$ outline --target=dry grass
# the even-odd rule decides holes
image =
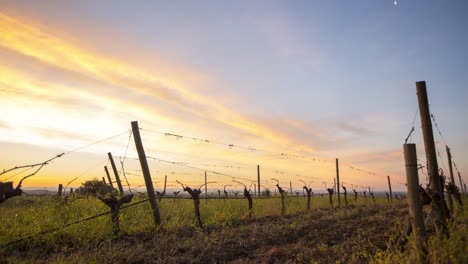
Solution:
[[[280,199],[254,200],[253,218],[247,218],[247,200],[211,201],[207,204],[201,203],[202,217],[205,223],[205,229],[196,228],[191,200],[163,200],[160,206],[164,225],[156,230],[153,226],[149,207],[146,203],[122,211],[121,221],[122,235],[112,236],[109,215],[0,249],[0,262],[15,263],[239,263],[364,263],[372,262],[383,263],[409,263],[414,261],[411,242],[403,253],[391,246],[401,231],[407,214],[405,203],[396,202],[391,206],[382,198],[377,205],[365,204],[363,200],[359,203],[333,210],[328,208],[327,199],[313,198],[311,211],[305,211],[306,201],[302,198],[290,197],[286,199],[287,215],[280,217]],[[106,206],[93,198],[73,200],[66,203],[52,198],[33,198],[20,197],[0,206],[0,244],[30,233],[34,233],[107,210]],[[453,235],[446,241],[431,239],[429,260],[433,263],[466,263],[467,249],[466,235],[468,219],[466,210],[459,210],[450,227]]]

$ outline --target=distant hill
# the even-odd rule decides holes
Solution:
[[[50,196],[57,195],[57,191],[55,191],[44,189],[23,189],[24,192],[28,195],[39,195]]]

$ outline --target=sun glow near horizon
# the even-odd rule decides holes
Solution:
[[[402,161],[401,141],[411,120],[402,117],[416,106],[412,100],[406,100],[401,87],[412,85],[406,74],[414,69],[397,69],[394,64],[409,65],[404,57],[386,53],[384,36],[371,37],[378,31],[368,33],[349,27],[350,34],[342,35],[343,25],[320,16],[303,17],[299,11],[308,10],[312,13],[317,9],[271,8],[258,12],[248,8],[232,17],[230,13],[207,13],[202,17],[193,9],[187,9],[187,17],[176,20],[146,12],[145,8],[137,6],[145,19],[141,20],[125,9],[115,11],[127,19],[125,25],[106,8],[99,20],[90,13],[87,22],[77,15],[93,5],[69,14],[71,3],[58,5],[64,13],[48,16],[54,8],[42,6],[23,8],[21,3],[11,3],[0,8],[0,112],[5,113],[0,120],[1,169],[37,162],[64,151],[68,151],[117,134],[122,136],[83,149],[50,165],[38,175],[29,179],[24,187],[62,184],[76,177],[83,179],[102,177],[107,151],[119,156],[137,157],[131,140],[126,151],[131,120],[139,120],[147,155],[209,169],[244,178],[256,179],[256,164],[264,168],[263,179],[279,178],[285,186],[291,181],[297,189],[302,177],[314,177],[314,188],[324,188],[323,182],[330,184],[335,176],[334,159],[339,158],[344,182],[361,185],[371,184],[382,190],[386,188],[386,176],[390,175],[398,182],[405,182]],[[150,160],[156,181],[160,181],[165,172],[181,173],[178,177],[187,181],[203,181],[195,170]],[[407,6],[385,12],[379,5],[375,11],[390,17],[393,11],[404,12]],[[230,177],[212,174],[220,184],[233,181]],[[129,170],[138,170],[138,163],[130,159],[125,162]],[[178,134],[188,138],[152,133],[147,130]],[[350,45],[345,46],[333,36],[342,36]],[[129,38],[133,41],[131,45],[124,45],[118,41]],[[331,3],[326,12],[335,13],[337,8]],[[386,74],[387,69],[396,69],[390,80]],[[81,29],[96,24],[91,33]],[[141,183],[142,178],[131,178],[135,185]],[[459,141],[464,136],[459,133],[452,137]],[[163,23],[164,19],[170,19],[170,27]],[[407,48],[396,45],[399,53]],[[379,29],[388,23],[383,19]],[[381,85],[375,89],[376,78]],[[462,147],[454,154],[464,153]],[[224,143],[211,144],[205,140]],[[361,53],[364,47],[370,54]]]
[[[299,150],[304,153],[311,153],[313,148],[298,144],[271,128],[267,128],[223,106],[213,99],[181,87],[179,83],[154,77],[154,75],[113,59],[90,53],[49,34],[45,31],[8,15],[0,14],[0,45],[7,56],[20,58],[22,65],[40,65],[36,67],[16,67],[0,66],[0,80],[2,96],[0,110],[12,113],[2,120],[2,136],[1,140],[50,148],[71,148],[118,132],[125,131],[128,120],[139,119],[142,126],[146,128],[196,128],[194,135],[202,135],[208,131],[207,139],[213,137],[209,131],[212,124],[219,124],[231,130],[229,137],[235,137],[236,130],[247,134],[253,139],[248,141],[268,149],[280,147],[289,147],[295,153]],[[181,151],[187,153],[194,152],[209,159],[221,155],[228,161],[250,162],[244,153],[233,154],[204,146],[186,144]],[[57,170],[51,169],[48,178],[31,178],[28,182],[33,185],[40,186],[48,182],[54,183],[63,182],[62,176],[66,169],[62,168]],[[54,73],[72,76],[59,81],[42,74],[38,67],[48,68]],[[113,150],[118,151],[118,146],[107,144],[90,152],[94,155]],[[167,115],[167,111],[172,112],[179,108],[186,116]],[[176,147],[159,140],[158,146],[181,149],[179,143]],[[196,118],[203,120],[201,124],[193,123],[186,124],[186,119],[192,120]],[[276,163],[267,159],[263,161],[266,166]],[[102,175],[102,169],[96,169],[95,174]],[[3,161],[5,166],[18,165]],[[162,104],[161,108],[152,106],[152,104]],[[73,170],[77,170],[78,165],[71,165]],[[77,174],[68,172],[70,178]],[[215,133],[215,138],[219,137],[219,133]],[[130,154],[135,155],[134,151],[130,150]],[[91,89],[89,84],[96,86]]]

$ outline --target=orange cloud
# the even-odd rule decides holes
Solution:
[[[102,130],[97,128],[119,127],[112,132],[120,132],[121,125],[128,126],[127,120],[122,124],[112,127],[116,123],[123,121],[116,117],[116,112],[123,111],[129,116],[144,119],[146,129],[160,126],[169,127],[174,124],[191,130],[190,134],[200,135],[220,127],[229,137],[243,133],[250,135],[249,140],[271,149],[287,148],[293,151],[309,154],[314,152],[313,148],[305,144],[299,144],[285,134],[286,129],[273,129],[275,123],[262,122],[242,115],[223,105],[219,100],[195,92],[175,78],[167,79],[115,59],[87,51],[36,27],[0,12],[0,47],[34,61],[41,62],[39,66],[48,67],[60,74],[65,72],[78,74],[77,80],[70,78],[64,81],[58,81],[45,75],[31,74],[28,69],[0,66],[0,78],[1,92],[4,97],[0,102],[6,102],[10,98],[12,102],[3,106],[5,110],[14,109],[14,104],[35,105],[25,110],[18,109],[16,115],[23,118],[24,123],[33,122],[34,117],[28,116],[32,112],[36,115],[46,114],[51,119],[55,120],[59,127],[37,127],[31,131],[39,135],[31,140],[42,142],[46,139],[77,137],[73,130],[66,129],[75,129],[76,121],[69,117],[73,114],[85,115],[89,124],[79,132],[84,135],[94,135]],[[306,160],[287,160],[277,155],[231,152],[227,149],[218,149],[204,146],[197,146],[192,142],[183,145],[178,143],[174,157],[188,152],[193,156],[183,160],[197,161],[196,156],[208,159],[219,157],[231,162],[250,164],[249,170],[232,173],[235,175],[255,179],[255,164],[261,164],[265,169],[262,173],[265,180],[275,177],[283,182],[296,181],[300,178],[296,173],[331,180],[334,174],[334,166],[326,166]],[[327,136],[296,120],[275,120],[296,130],[303,131],[326,138]],[[158,153],[160,158],[165,156],[157,150],[171,144],[160,144],[155,140],[148,140],[144,143],[157,143],[155,149],[148,148],[148,154]],[[66,116],[56,112],[61,111],[69,104],[76,104],[80,112],[69,111]],[[85,109],[100,107],[102,112],[110,111],[101,115]],[[66,128],[53,134],[47,129],[58,129]],[[279,175],[273,171],[283,170],[287,172]],[[145,139],[151,138],[155,135],[144,134]],[[231,182],[228,177],[219,180]],[[192,122],[195,117],[200,123]],[[211,140],[211,134],[205,137]],[[63,180],[57,177],[56,182]]]
[[[10,16],[0,13],[0,46],[31,57],[53,66],[86,75],[92,78],[106,82],[128,91],[141,93],[149,97],[168,102],[195,115],[205,118],[208,116],[213,121],[222,123],[234,128],[268,140],[283,147],[288,146],[297,149],[311,149],[304,146],[299,146],[287,137],[268,127],[263,126],[227,108],[213,99],[196,93],[184,87],[181,83],[174,80],[169,80],[124,63],[118,60],[98,55],[79,48],[38,28]]]

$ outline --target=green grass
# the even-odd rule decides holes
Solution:
[[[202,231],[196,228],[193,201],[188,199],[176,199],[166,198],[158,203],[162,221],[157,237],[153,236],[155,230],[149,201],[121,210],[120,221],[121,235],[113,236],[110,214],[29,239],[4,247],[0,246],[0,258],[4,257],[10,262],[28,262],[37,260],[68,263],[72,258],[84,259],[88,262],[112,261],[140,254],[140,259],[151,256],[165,257],[158,250],[171,250],[176,244],[178,249],[184,251],[186,258],[196,254],[201,262],[212,251],[220,250],[225,247],[231,247],[248,263],[253,257],[276,252],[278,244],[286,246],[296,253],[295,257],[286,252],[280,252],[284,257],[298,260],[303,255],[304,260],[320,258],[333,262],[331,255],[338,256],[344,251],[353,251],[341,259],[357,263],[362,261],[380,263],[410,263],[416,261],[412,236],[403,252],[392,246],[403,226],[406,204],[398,201],[394,201],[394,210],[389,207],[386,199],[378,198],[376,207],[370,199],[359,198],[357,203],[350,201],[350,208],[341,207],[337,210],[329,210],[328,197],[312,197],[311,212],[306,212],[306,197],[286,197],[286,217],[281,217],[281,198],[254,199],[252,217],[255,221],[247,220],[248,212],[248,204],[246,199],[209,200],[201,200],[200,206],[201,214],[206,230]],[[15,197],[0,205],[0,245],[4,245],[8,242],[54,228],[107,211],[108,207],[94,197],[59,199],[51,197]],[[456,209],[453,221],[449,225],[451,235],[449,239],[439,240],[432,236],[428,242],[429,252],[428,259],[430,263],[468,263],[467,237],[468,211]],[[238,241],[252,245],[257,250],[243,254],[243,246]],[[140,201],[147,197],[139,196],[133,199],[132,203]],[[341,239],[350,239],[340,244],[334,244]],[[106,252],[108,247],[114,249],[113,253]],[[134,252],[126,248],[136,247]],[[464,198],[465,209],[468,199]],[[288,245],[281,242],[284,238]],[[335,197],[334,206],[338,205]],[[162,235],[165,239],[158,239]]]
[[[5,244],[11,241],[57,227],[110,210],[102,202],[93,197],[85,197],[67,200],[50,197],[15,197],[0,206],[0,244]],[[95,219],[67,227],[49,234],[39,236],[22,242],[23,246],[40,243],[46,246],[55,246],[57,240],[65,241],[70,240],[74,243],[85,244],[93,240],[109,237],[112,232],[110,214]],[[244,219],[248,213],[247,199],[211,199],[206,203],[202,199],[200,205],[201,216],[205,225],[220,224],[229,224]],[[163,229],[174,231],[187,226],[196,226],[194,214],[193,201],[188,199],[177,199],[165,198],[158,204],[161,215]],[[151,232],[155,229],[149,203],[144,203],[121,210],[120,221],[122,234],[130,234],[144,232]],[[281,212],[281,198],[271,198],[269,199],[254,199],[252,216],[256,218],[267,216],[278,216]],[[306,197],[286,197],[285,203],[286,209],[286,214],[295,214],[306,210]],[[311,203],[312,209],[321,208],[329,208],[328,196],[322,197],[313,197]],[[360,198],[355,205],[366,204],[365,200]],[[132,202],[136,202],[145,197],[135,197]],[[378,199],[378,203],[385,203],[385,199]],[[373,204],[369,198],[366,203]],[[337,202],[335,197],[334,203],[336,207]]]
[[[464,208],[460,208],[455,205],[454,208],[453,219],[447,223],[450,236],[442,239],[440,239],[438,235],[433,233],[429,233],[429,238],[427,242],[428,253],[427,260],[430,263],[468,263],[468,210],[466,209],[468,205],[468,200],[465,196],[463,200]],[[390,247],[385,251],[378,252],[374,258],[374,263],[417,263],[417,252],[413,236],[411,235],[405,248],[402,250],[395,247]],[[399,224],[400,230],[403,226],[403,222]]]

